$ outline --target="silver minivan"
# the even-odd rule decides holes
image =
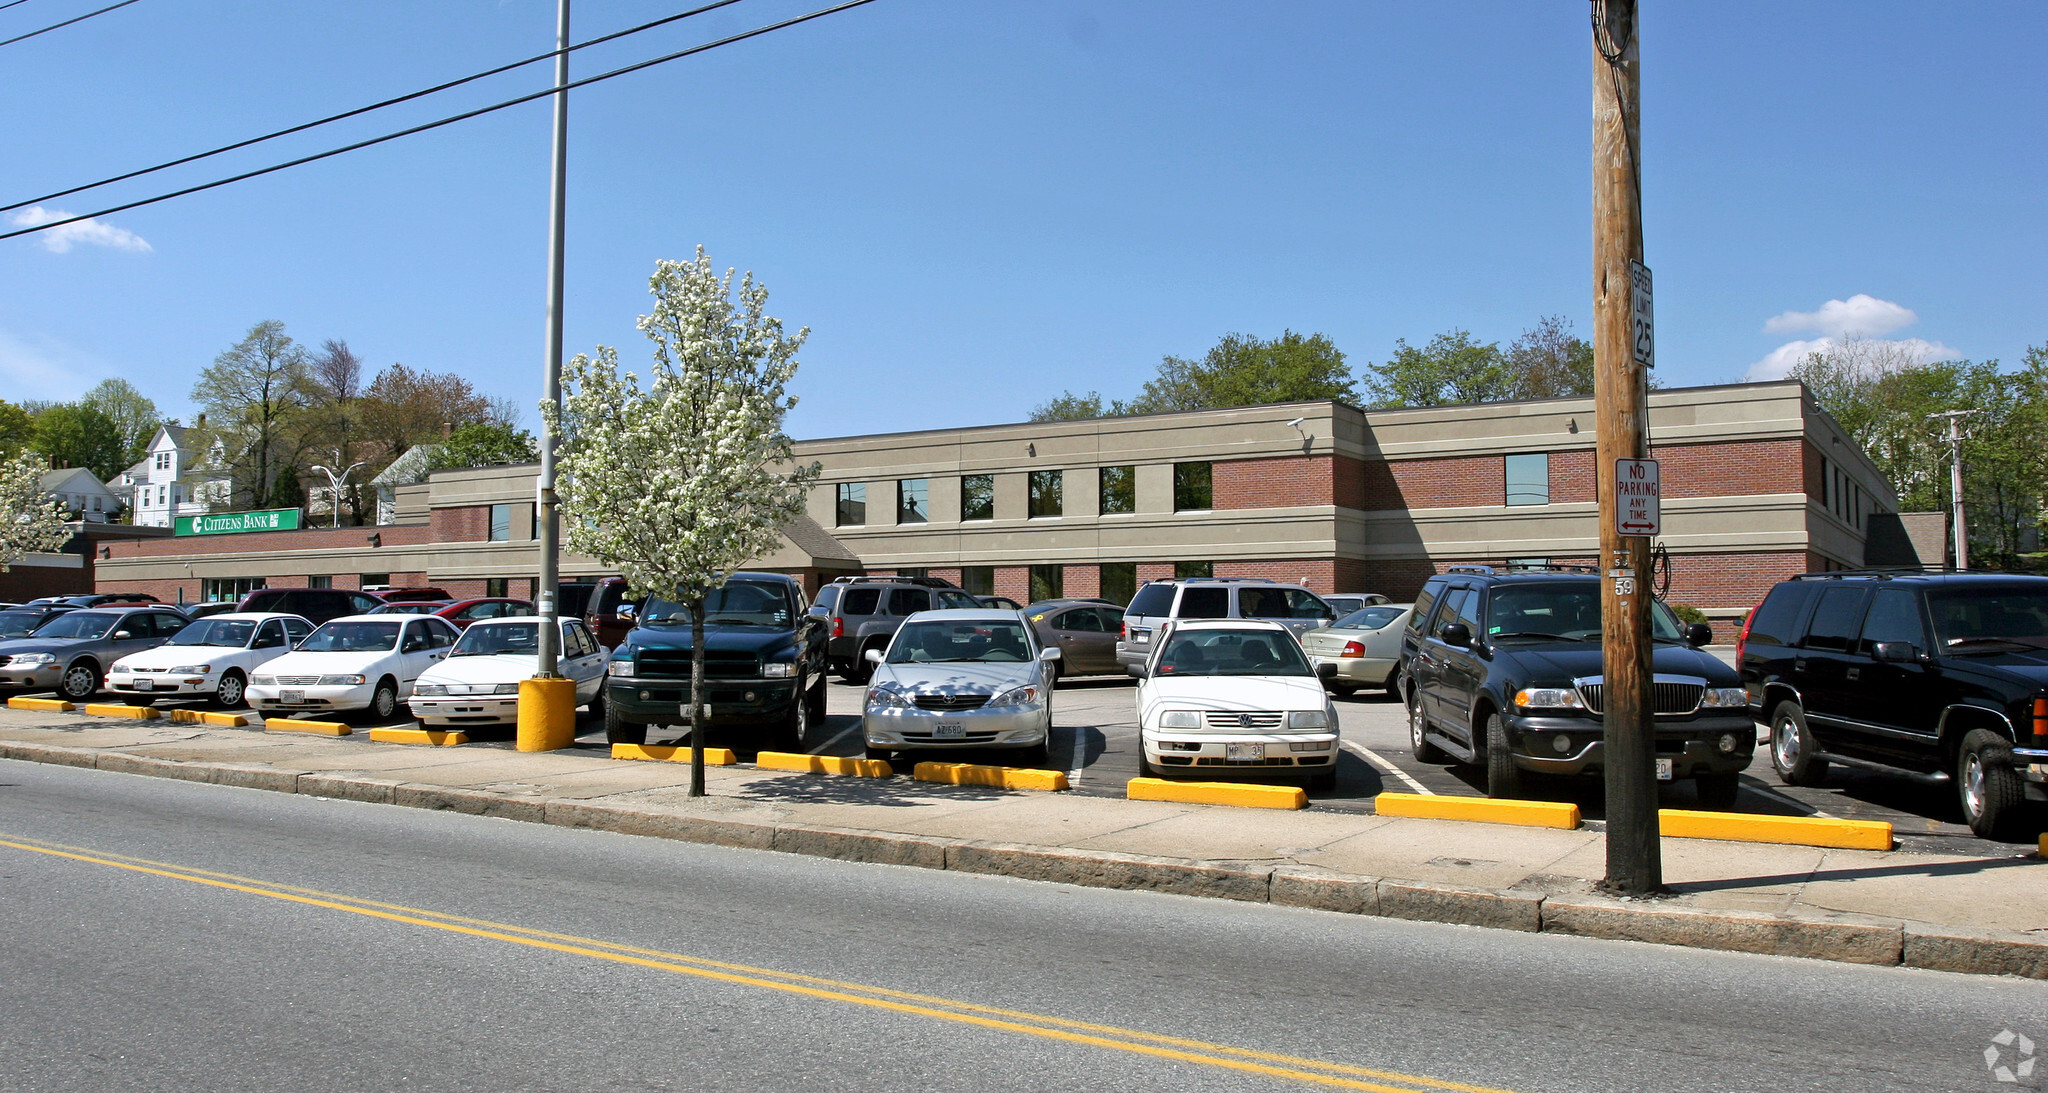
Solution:
[[[1166,621],[1184,619],[1260,619],[1280,623],[1299,637],[1310,630],[1330,625],[1338,615],[1323,599],[1303,586],[1260,578],[1193,577],[1155,580],[1139,588],[1123,617],[1123,634],[1116,647],[1118,662],[1127,668],[1145,663],[1152,649],[1156,630]]]

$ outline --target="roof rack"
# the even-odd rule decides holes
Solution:
[[[1838,580],[1845,579],[1868,580],[1889,580],[1896,576],[1938,575],[1949,571],[1910,566],[1893,567],[1875,567],[1853,570],[1843,570],[1795,574],[1789,580]]]
[[[1479,564],[1459,564],[1447,567],[1446,573],[1455,574],[1492,575],[1496,572],[1493,566]]]
[[[1594,574],[1598,573],[1598,567],[1588,565],[1543,563],[1544,564],[1512,564],[1504,567],[1508,573],[1543,572]]]
[[[954,589],[958,587],[946,579],[924,576],[844,576],[833,579],[832,584],[872,583],[901,584],[932,588]]]

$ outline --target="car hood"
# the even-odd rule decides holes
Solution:
[[[997,663],[965,662],[906,663],[877,665],[873,677],[873,684],[893,683],[905,689],[928,694],[993,694],[1034,681],[1034,663],[1026,661]]]
[[[142,668],[166,668],[184,665],[219,664],[233,660],[250,650],[243,647],[176,645],[167,644],[125,656],[115,662],[115,667]]]
[[[1562,683],[1572,679],[1603,675],[1601,645],[1595,641],[1522,645],[1509,644],[1495,646],[1495,660],[1512,657],[1530,684]],[[1736,686],[1740,680],[1735,670],[1710,653],[1678,645],[1657,644],[1653,652],[1653,674],[1700,676],[1713,686]]]
[[[32,637],[0,641],[0,657],[31,653],[59,653],[107,640],[103,638],[99,639],[74,638],[66,639],[40,639]]]
[[[1983,651],[1968,653],[1944,652],[1940,654],[1943,666],[1954,670],[2004,673],[2037,683],[2048,678],[2048,650],[2033,650],[2025,651],[2001,649],[1995,652]],[[0,652],[4,652],[4,645],[0,645]]]
[[[1155,676],[1145,682],[1140,692],[1141,716],[1148,719],[1152,709],[1159,708],[1235,711],[1288,710],[1323,710],[1329,703],[1322,682],[1317,677],[1224,676]]]
[[[794,631],[771,627],[707,626],[705,630],[705,649],[763,654],[794,643]],[[626,656],[626,648],[671,648],[688,649],[692,647],[692,633],[689,625],[665,626],[655,627],[637,627],[629,631],[617,655]]]
[[[538,670],[538,656],[518,654],[450,656],[435,664],[419,677],[418,683],[448,684],[509,683],[532,678]]]
[[[393,650],[364,652],[311,652],[301,651],[288,653],[267,663],[262,670],[264,674],[294,675],[347,674],[359,673],[399,655]]]

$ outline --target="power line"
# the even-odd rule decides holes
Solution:
[[[152,197],[0,234],[1,241],[161,202],[220,187],[405,137],[554,95],[558,92],[585,86],[759,36],[873,2],[875,0],[848,0],[842,3],[680,51],[470,111],[282,163]]]
[[[565,50],[555,50],[376,103],[155,165],[7,205],[0,205],[1,213],[161,171],[413,100],[571,52],[622,38],[737,3],[742,0],[717,0],[712,3],[572,46]],[[10,0],[19,4],[27,0]]]
[[[0,10],[4,10],[20,4],[28,2],[28,0],[8,0],[4,3],[0,3]]]
[[[4,40],[0,40],[0,47],[11,45],[130,5],[139,0],[122,0],[111,5],[37,30]],[[14,0],[18,3],[23,0]]]

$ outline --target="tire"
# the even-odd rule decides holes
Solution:
[[[155,706],[156,697],[137,694],[127,694],[122,696],[129,706],[146,708]]]
[[[608,706],[606,686],[601,682],[596,692],[586,705],[586,709],[589,717],[594,720],[604,720]]]
[[[1161,776],[1159,772],[1151,766],[1143,749],[1142,739],[1141,739],[1137,756],[1138,764],[1138,777],[1155,778]]]
[[[237,670],[230,670],[222,675],[213,698],[213,703],[222,708],[236,708],[244,705],[246,690],[246,681],[241,672]]]
[[[64,699],[75,702],[89,698],[99,690],[100,680],[98,666],[89,660],[82,660],[67,667],[58,684],[58,694]]]
[[[779,725],[769,734],[768,741],[771,745],[767,751],[802,752],[809,728],[809,704],[800,691],[792,700],[788,713]]]
[[[1773,769],[1786,784],[1805,787],[1819,785],[1825,778],[1829,766],[1826,760],[1817,758],[1818,749],[1802,711],[1796,702],[1786,701],[1775,707],[1771,716],[1771,757]]]
[[[1061,661],[1053,661],[1046,664],[1044,671],[1048,691],[1055,689],[1062,677]]]
[[[1344,682],[1333,682],[1328,685],[1330,691],[1341,697],[1351,697],[1357,694],[1361,688],[1360,684]]]
[[[1498,711],[1489,713],[1486,723],[1486,749],[1485,756],[1488,797],[1496,799],[1519,799],[1525,794],[1522,773],[1515,763],[1507,736],[1504,721]]]
[[[373,694],[372,701],[366,712],[367,717],[376,721],[386,721],[395,716],[398,704],[396,683],[387,678],[379,681]]]
[[[603,720],[607,742],[613,744],[645,745],[648,725],[627,721],[611,703],[604,703]]]
[[[866,758],[872,760],[891,761],[891,753],[889,749],[868,745],[864,753]]]
[[[2010,742],[1990,731],[1978,729],[1965,734],[1958,751],[1956,780],[1963,813],[1973,832],[1982,838],[1998,841],[2023,841],[2030,833],[2022,828],[2026,813],[2025,780],[2011,765]]]
[[[1411,699],[1407,704],[1411,753],[1417,761],[1432,764],[1445,764],[1449,757],[1436,745],[1427,741],[1425,737],[1426,723],[1417,701]]]
[[[1044,768],[1049,761],[1049,749],[1047,743],[1043,742],[1024,748],[1016,749],[1015,754],[1017,765],[1027,768],[1039,769]]]
[[[1739,774],[1735,772],[1699,774],[1694,776],[1696,793],[1702,806],[1708,809],[1724,811],[1733,809],[1738,796],[1740,783]]]
[[[848,682],[859,685],[865,685],[872,676],[873,666],[866,659],[866,653],[870,648],[881,649],[883,645],[868,645],[860,648],[857,652],[851,669],[844,675]]]
[[[823,727],[826,723],[827,715],[827,679],[821,674],[815,683],[806,694],[804,699],[809,705],[809,716],[812,724]]]

